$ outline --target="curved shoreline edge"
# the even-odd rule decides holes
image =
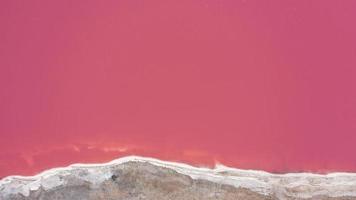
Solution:
[[[194,179],[200,179],[216,183],[230,185],[236,187],[244,188],[263,195],[269,195],[273,194],[282,198],[286,197],[301,198],[307,199],[316,196],[339,197],[356,197],[356,173],[336,172],[323,175],[311,173],[297,173],[275,174],[263,171],[253,170],[245,170],[228,167],[219,164],[212,168],[196,167],[183,163],[164,161],[158,159],[138,156],[127,156],[106,163],[90,164],[72,164],[67,167],[55,168],[47,170],[33,176],[9,176],[0,180],[0,195],[9,194],[20,193],[26,197],[30,192],[42,188],[48,190],[63,184],[57,176],[65,174],[71,174],[79,170],[88,170],[90,174],[85,179],[95,184],[99,183],[107,179],[111,176],[109,168],[124,164],[129,162],[148,163],[158,167],[162,167],[174,170],[180,174],[186,175]]]

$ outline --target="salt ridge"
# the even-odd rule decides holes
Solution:
[[[247,189],[265,195],[274,195],[280,199],[285,199],[286,197],[301,198],[309,198],[319,195],[324,195],[330,197],[338,197],[347,196],[356,197],[356,173],[346,173],[342,172],[330,173],[325,175],[309,173],[298,173],[276,174],[263,171],[237,169],[218,164],[213,169],[202,167],[195,167],[187,164],[174,162],[164,161],[153,158],[134,156],[126,156],[106,163],[90,164],[73,164],[67,167],[50,169],[33,176],[10,176],[6,177],[0,181],[0,197],[2,192],[7,194],[20,193],[27,197],[31,191],[39,189],[41,187],[46,190],[50,189],[63,184],[59,176],[67,174],[76,175],[75,172],[82,169],[90,171],[88,175],[80,178],[95,184],[99,184],[104,181],[110,178],[111,174],[109,167],[111,167],[129,162],[147,162],[153,165],[172,169],[181,174],[187,175],[194,179],[200,179]]]

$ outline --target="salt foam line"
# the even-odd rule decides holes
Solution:
[[[41,180],[47,179],[66,172],[77,169],[89,169],[100,170],[104,168],[122,164],[129,162],[146,162],[158,166],[172,169],[182,174],[187,175],[194,179],[201,179],[219,183],[232,185],[236,187],[246,188],[258,193],[266,195],[273,193],[279,196],[288,195],[293,196],[298,195],[298,197],[309,198],[315,195],[324,195],[332,197],[347,196],[356,196],[356,173],[332,173],[324,175],[309,173],[298,173],[274,174],[262,171],[252,170],[245,170],[227,167],[223,165],[216,165],[213,169],[201,167],[201,168],[182,163],[164,161],[152,158],[133,156],[126,156],[106,163],[90,164],[74,164],[67,167],[50,169],[33,176],[8,176],[0,181],[0,189],[13,181],[19,181],[30,190],[34,188],[25,184],[37,181],[35,189]],[[298,186],[306,186],[311,187],[305,191],[301,191],[297,194],[287,194],[286,188],[298,188]],[[310,181],[318,180],[319,185],[311,185]],[[46,188],[49,188],[53,185],[49,184]],[[283,184],[279,183],[283,178]],[[28,190],[24,192],[28,195]]]

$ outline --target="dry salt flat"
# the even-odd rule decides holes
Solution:
[[[69,200],[81,199],[96,200],[119,200],[150,199],[154,200],[161,199],[179,200],[188,199],[222,199],[226,200],[239,199],[249,200],[270,199],[341,199],[345,200],[356,199],[356,173],[332,173],[324,175],[307,173],[274,174],[262,171],[250,170],[244,170],[217,165],[213,169],[193,166],[182,163],[163,161],[158,159],[135,156],[127,156],[107,163],[97,164],[74,164],[67,167],[48,170],[34,176],[10,176],[0,180],[0,200],[33,200],[37,199],[46,200],[54,200],[58,199]]]

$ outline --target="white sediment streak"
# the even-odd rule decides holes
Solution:
[[[356,197],[356,173],[332,173],[324,175],[304,173],[272,174],[264,171],[246,170],[231,168],[221,165],[216,165],[214,169],[195,167],[186,164],[173,162],[164,161],[152,158],[133,156],[128,156],[107,163],[99,164],[74,164],[64,168],[56,168],[46,171],[34,176],[10,176],[0,180],[0,195],[20,193],[25,196],[29,195],[30,191],[34,191],[40,188],[47,190],[67,183],[61,178],[69,174],[74,176],[79,179],[97,185],[110,178],[112,174],[111,169],[116,166],[129,162],[147,162],[153,165],[172,169],[181,174],[189,176],[193,179],[200,179],[222,184],[226,184],[247,189],[265,195],[274,195],[280,199],[291,198],[296,198],[300,199],[307,198],[311,198],[316,196],[339,197],[345,196]]]

